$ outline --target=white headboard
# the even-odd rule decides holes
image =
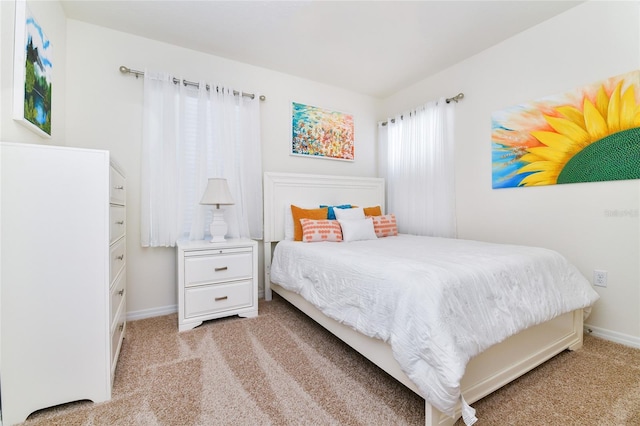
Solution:
[[[284,238],[284,211],[292,204],[305,208],[316,208],[321,204],[328,205],[351,204],[364,207],[380,205],[383,212],[385,211],[385,183],[383,178],[372,178],[320,175],[283,173],[264,173],[264,242],[277,242]]]
[[[385,212],[385,181],[381,178],[374,178],[320,175],[266,172],[264,176],[264,255],[265,277],[265,298],[270,301],[271,295],[269,274],[270,270],[272,243],[284,240],[285,216],[285,211],[292,204],[305,208],[317,207],[322,204],[329,205],[351,204],[366,207],[380,205],[383,213]]]

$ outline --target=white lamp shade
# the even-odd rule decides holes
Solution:
[[[207,186],[200,202],[200,204],[209,205],[230,205],[235,204],[228,187],[227,180],[223,178],[209,178],[208,181]]]

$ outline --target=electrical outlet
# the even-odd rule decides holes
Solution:
[[[603,270],[594,270],[593,277],[593,285],[596,286],[603,287],[607,287],[607,271]]]

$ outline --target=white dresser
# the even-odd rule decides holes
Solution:
[[[233,315],[245,317],[254,317],[258,315],[258,265],[257,242],[249,239],[231,239],[223,242],[197,241],[178,241],[177,246],[178,296],[178,321],[179,331],[185,331],[200,325],[203,321]]]
[[[126,206],[126,181],[122,169],[112,161],[110,169],[109,227],[110,243],[110,252],[109,256],[110,268],[110,291],[109,295],[110,317],[110,340],[111,378],[113,382],[117,361],[124,338],[126,326]]]
[[[33,411],[67,402],[85,399],[99,402],[111,399],[113,373],[125,329],[125,191],[124,179],[121,169],[112,166],[108,151],[25,144],[0,143],[1,197],[0,234],[1,243],[0,320],[0,393],[3,424],[7,426],[23,421]]]

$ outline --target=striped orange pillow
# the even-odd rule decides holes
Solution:
[[[387,214],[389,215],[377,216],[370,216],[373,220],[374,230],[378,238],[398,235],[396,219],[394,214]]]
[[[335,220],[315,220],[303,218],[300,221],[303,233],[302,238],[302,242],[319,242],[323,241],[338,242],[342,242],[342,231],[339,222]]]

